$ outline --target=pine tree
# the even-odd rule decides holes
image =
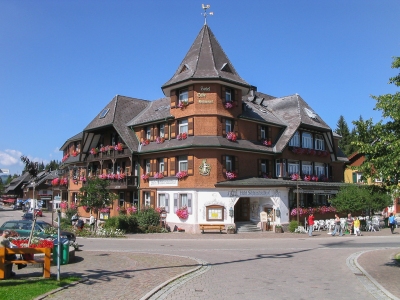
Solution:
[[[342,138],[339,142],[339,148],[348,156],[352,154],[352,151],[351,153],[353,147],[351,146],[352,138],[347,123],[342,115],[341,115],[337,123],[337,127],[335,130],[336,133],[342,136]]]

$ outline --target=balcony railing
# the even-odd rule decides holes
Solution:
[[[105,160],[114,158],[130,156],[131,154],[128,148],[126,147],[124,147],[121,151],[115,150],[111,150],[103,152],[100,152],[100,151],[96,154],[92,154],[89,152],[88,154],[87,161],[94,161]]]
[[[136,187],[138,186],[138,176],[126,176],[125,178],[121,179],[105,179],[103,180],[108,180],[110,184],[109,183],[109,188],[112,189],[122,189]],[[88,183],[86,182],[82,183],[85,185]]]

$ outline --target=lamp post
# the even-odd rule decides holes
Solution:
[[[298,227],[300,223],[298,222],[300,221],[299,218],[300,217],[299,212],[299,191],[298,180],[296,181],[297,197],[297,207],[296,211],[297,219]]]

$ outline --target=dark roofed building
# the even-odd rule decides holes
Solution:
[[[343,165],[347,160],[338,147],[339,136],[333,133],[331,129],[306,101],[297,94],[283,97],[278,97],[257,91],[256,87],[242,79],[209,27],[205,24],[184,58],[170,79],[161,87],[166,97],[152,101],[120,96],[115,96],[84,129],[82,134],[70,139],[62,148],[65,156],[70,155],[65,164],[66,176],[69,180],[66,195],[68,201],[75,201],[78,189],[84,184],[87,177],[96,176],[110,181],[110,189],[119,195],[119,199],[104,218],[118,214],[117,208],[128,208],[136,204],[140,208],[150,206],[166,211],[166,222],[172,227],[176,225],[190,232],[199,232],[199,224],[213,224],[234,225],[240,222],[250,222],[260,225],[261,214],[265,213],[272,225],[289,223],[292,210],[297,208],[296,200],[304,207],[328,205],[329,198],[337,192],[343,180]],[[70,159],[71,151],[79,151],[77,161]],[[302,190],[300,199],[295,199],[299,185]]]

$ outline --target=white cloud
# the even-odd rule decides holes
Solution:
[[[14,165],[18,163],[22,163],[20,160],[20,158],[22,154],[20,151],[7,149],[4,151],[0,151],[0,165],[3,166],[9,166]]]

